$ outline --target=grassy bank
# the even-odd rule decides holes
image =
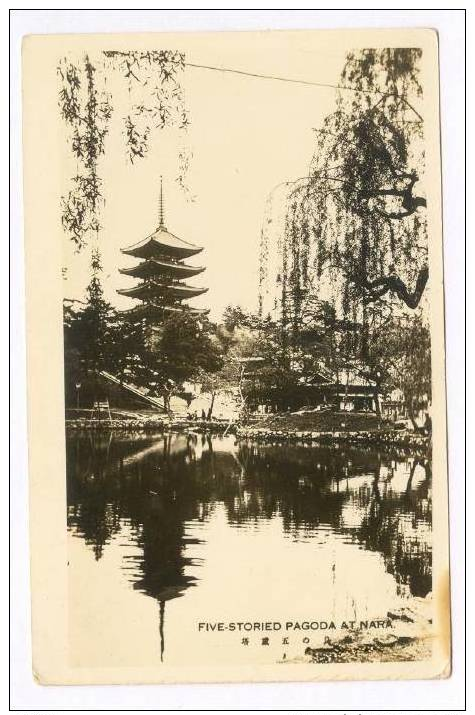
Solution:
[[[327,411],[320,411],[312,412],[305,412],[285,413],[264,415],[253,420],[254,424],[262,429],[269,428],[273,430],[281,430],[289,432],[316,431],[323,432],[346,431],[373,431],[381,429],[382,421],[375,413],[359,412]]]
[[[276,415],[267,415],[258,420],[237,426],[236,433],[237,438],[275,443],[290,442],[325,444],[352,444],[356,446],[371,446],[394,447],[425,452],[430,448],[430,436],[407,430],[398,430],[389,424],[384,422],[373,413],[323,412],[310,412],[306,413],[292,413]]]

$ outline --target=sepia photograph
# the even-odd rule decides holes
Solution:
[[[43,348],[29,336],[30,463],[32,508],[33,670],[39,683],[192,682],[409,678],[442,678],[450,676],[450,622],[437,33],[431,30],[399,30],[29,36],[23,39],[23,67],[28,320]]]

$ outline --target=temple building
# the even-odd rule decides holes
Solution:
[[[129,268],[119,269],[121,273],[141,280],[134,286],[118,290],[119,294],[139,300],[140,304],[127,311],[129,317],[134,321],[145,320],[149,325],[160,324],[169,312],[189,311],[194,314],[205,314],[209,311],[188,306],[184,301],[205,293],[208,289],[189,285],[186,281],[204,271],[204,267],[198,267],[190,265],[184,261],[201,252],[202,248],[181,239],[168,231],[164,223],[163,198],[162,182],[160,186],[159,225],[154,232],[143,240],[129,247],[121,249],[122,253],[140,259],[139,263]]]

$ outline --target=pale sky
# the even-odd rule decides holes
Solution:
[[[186,67],[186,102],[191,122],[188,134],[182,139],[193,153],[188,181],[196,201],[189,202],[176,183],[172,168],[178,147],[175,134],[155,133],[149,156],[131,166],[126,159],[125,142],[121,135],[125,104],[114,98],[115,109],[106,143],[106,152],[98,168],[104,181],[105,206],[100,244],[104,268],[103,281],[106,298],[119,308],[132,307],[136,302],[117,294],[115,289],[134,285],[138,280],[117,273],[119,268],[133,265],[136,260],[121,254],[120,248],[136,243],[154,231],[158,224],[159,176],[164,175],[165,219],[168,230],[185,240],[204,247],[203,252],[188,262],[206,266],[206,271],[188,282],[209,287],[209,292],[189,302],[193,306],[211,308],[211,318],[218,319],[227,304],[238,304],[247,309],[257,308],[259,243],[266,198],[277,184],[306,175],[314,148],[314,128],[319,126],[324,116],[334,109],[336,91],[332,89]],[[314,82],[337,84],[346,53],[341,45],[335,53],[327,40],[327,48],[295,40],[299,33],[263,35],[241,42],[233,32],[232,40],[215,35],[212,41],[183,42],[187,62],[209,65]],[[82,299],[89,279],[89,250],[77,255],[68,239],[65,243],[65,265],[68,269],[63,291],[66,297]],[[70,158],[64,162],[63,191],[67,191],[68,177],[76,170]]]

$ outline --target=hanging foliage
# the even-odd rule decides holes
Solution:
[[[66,196],[62,197],[61,203],[63,227],[77,246],[81,248],[89,234],[100,231],[99,208],[102,198],[102,182],[98,173],[98,165],[99,157],[104,154],[104,145],[112,109],[109,95],[104,91],[98,90],[96,71],[87,54],[81,63],[75,65],[65,59],[60,62],[58,72],[61,79],[61,87],[59,95],[61,116],[70,128],[70,147],[77,164],[77,173],[71,178],[72,187]]]
[[[132,163],[138,158],[144,158],[149,149],[150,137],[154,130],[170,127],[185,129],[190,124],[185,105],[184,90],[180,83],[181,76],[185,67],[185,58],[183,53],[164,50],[158,51],[105,51],[103,55],[107,58],[106,69],[118,72],[128,84],[130,110],[125,119],[126,146],[129,158]]]
[[[59,103],[61,115],[69,129],[69,145],[78,169],[71,180],[72,187],[61,200],[62,225],[79,251],[94,233],[98,235],[101,228],[100,214],[103,203],[103,184],[98,163],[105,152],[105,142],[113,109],[112,83],[107,78],[114,76],[127,84],[128,110],[122,120],[126,154],[131,163],[147,155],[154,131],[173,127],[185,132],[189,122],[181,80],[185,65],[183,53],[168,50],[152,51],[119,51],[111,50],[100,53],[92,59],[87,55],[75,62],[65,58],[60,61],[58,71],[60,80]],[[186,191],[185,175],[188,168],[189,156],[185,147],[179,149],[177,183]]]
[[[366,332],[375,304],[381,301],[412,310],[419,305],[428,279],[427,236],[424,183],[423,121],[416,105],[422,94],[419,78],[420,49],[360,50],[347,56],[336,100],[336,111],[325,118],[321,128],[316,131],[316,146],[308,178],[291,184],[286,198],[287,218],[280,239],[280,252],[287,267],[281,297],[283,313],[301,313],[305,302],[317,293],[333,304],[341,318],[357,316]],[[261,265],[261,294],[265,292],[271,282],[267,275],[270,265]],[[270,254],[268,237],[262,258]]]

